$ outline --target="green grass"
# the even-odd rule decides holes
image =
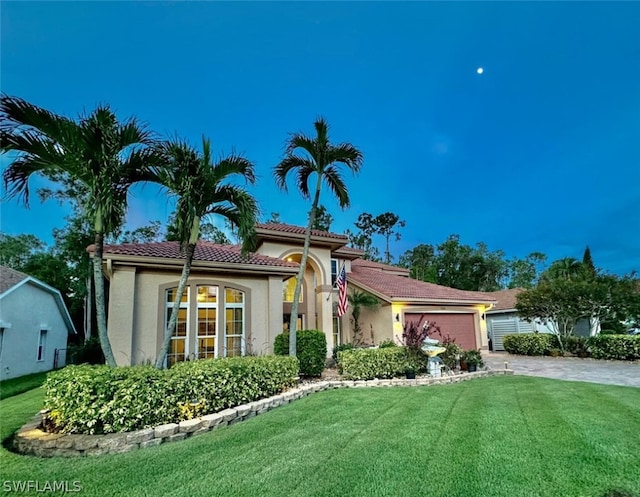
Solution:
[[[47,372],[43,372],[41,373],[36,373],[2,381],[0,383],[0,400],[31,390],[42,385],[46,379]]]
[[[80,481],[83,495],[146,496],[421,496],[564,496],[604,496],[613,488],[625,490],[627,495],[640,496],[640,389],[525,377],[497,377],[452,385],[416,388],[344,389],[318,393],[253,419],[182,442],[119,455],[76,459],[40,459],[17,455],[4,450],[0,454],[1,480]],[[38,389],[0,402],[3,438],[7,437],[41,408],[42,392]]]

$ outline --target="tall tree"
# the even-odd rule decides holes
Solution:
[[[353,232],[350,230],[346,230],[350,245],[355,248],[362,250],[364,253],[362,257],[366,260],[380,261],[379,253],[378,249],[374,246],[372,237],[375,232],[375,227],[373,223],[374,218],[370,213],[364,212],[359,215],[357,221],[354,223],[358,231]]]
[[[540,252],[532,252],[523,259],[515,257],[507,262],[508,270],[508,288],[531,288],[537,283],[541,271],[540,267],[546,260],[546,255]]]
[[[583,278],[585,274],[583,264],[575,258],[570,257],[566,257],[561,259],[554,261],[549,267],[541,276],[541,280],[546,281],[550,281],[559,279],[570,280],[574,280]]]
[[[405,221],[400,219],[397,214],[390,212],[386,212],[377,216],[373,220],[373,224],[375,232],[381,235],[385,238],[385,263],[390,265],[392,258],[390,251],[389,243],[391,236],[394,236],[396,241],[400,240],[401,236],[399,230],[405,226]]]
[[[587,277],[595,277],[597,273],[596,268],[594,264],[589,246],[586,246],[583,255],[582,266],[585,273]]]
[[[291,356],[296,356],[296,338],[299,300],[310,247],[311,231],[315,221],[323,182],[327,185],[337,199],[340,207],[344,209],[350,205],[348,191],[339,167],[343,165],[354,174],[360,171],[363,158],[362,153],[350,143],[334,145],[329,142],[328,125],[321,116],[314,124],[316,135],[313,137],[299,133],[292,134],[287,143],[284,159],[274,168],[275,183],[283,190],[287,190],[287,178],[290,172],[295,175],[297,186],[303,198],[310,199],[309,178],[316,173],[316,183],[306,228],[303,250],[293,298],[290,326],[289,352]]]
[[[93,225],[94,238],[93,273],[95,286],[97,321],[100,341],[106,361],[110,366],[116,364],[107,333],[104,286],[102,267],[103,244],[105,236],[115,232],[122,223],[126,211],[128,190],[132,184],[147,179],[146,170],[154,155],[149,145],[154,143],[153,134],[134,118],[120,122],[108,106],[100,106],[90,114],[81,116],[77,121],[58,115],[27,102],[20,98],[3,95],[0,100],[0,148],[2,152],[16,152],[15,156],[4,172],[4,181],[8,197],[20,197],[28,207],[29,197],[28,179],[34,174],[56,174],[72,178],[86,188],[87,198],[83,208]]]
[[[419,244],[412,249],[405,252],[399,259],[399,265],[410,270],[410,277],[419,280],[433,283],[437,283],[438,273],[436,265],[436,256],[434,246],[429,244]]]
[[[46,247],[45,243],[33,234],[20,234],[15,236],[0,232],[0,265],[9,267],[22,272],[25,265],[35,254],[42,253]]]
[[[328,232],[330,231],[331,224],[333,221],[333,217],[327,210],[325,206],[319,205],[316,213],[316,217],[312,229]]]
[[[163,164],[156,168],[154,180],[165,187],[177,197],[175,216],[175,232],[185,255],[183,267],[175,297],[169,322],[164,331],[163,342],[155,364],[157,368],[164,368],[171,341],[176,328],[181,298],[185,290],[197,244],[200,238],[202,219],[208,216],[220,216],[236,226],[243,245],[243,254],[255,248],[255,225],[258,212],[258,206],[253,196],[245,188],[230,183],[237,177],[251,184],[256,180],[254,166],[249,160],[237,155],[230,155],[215,163],[212,158],[210,139],[203,138],[201,153],[182,141],[176,140],[160,145],[159,151]]]

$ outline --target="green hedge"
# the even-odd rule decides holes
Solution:
[[[605,335],[601,334],[590,338],[588,342],[590,351],[593,358],[600,359],[635,360],[640,360],[640,336],[622,335]]]
[[[158,370],[150,366],[115,367],[101,366],[70,366],[49,374],[45,383],[45,408],[52,410],[47,419],[59,432],[95,434],[129,431],[184,420],[185,405],[194,402],[198,402],[197,412],[210,413],[274,395],[295,384],[298,373],[298,362],[295,358],[267,356],[212,359],[179,363],[168,370]]]
[[[405,374],[408,363],[408,359],[406,351],[404,347],[388,347],[390,348],[366,349],[361,349],[342,351],[338,353],[338,366],[339,372],[345,379],[360,380],[370,380],[376,378],[391,378]]]
[[[538,333],[524,333],[522,334],[505,335],[503,339],[503,345],[506,351],[513,354],[536,356],[537,355],[545,355],[554,345],[554,336],[550,334]]]
[[[314,330],[301,330],[296,333],[296,354],[300,364],[300,374],[304,376],[316,377],[320,376],[325,367],[327,355],[327,347],[326,336],[322,331]],[[283,333],[275,336],[274,351],[276,355],[289,355],[289,333]]]

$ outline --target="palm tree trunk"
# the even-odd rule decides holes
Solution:
[[[297,335],[297,326],[299,302],[302,286],[302,282],[304,277],[310,246],[311,231],[316,215],[320,194],[322,182],[322,177],[319,173],[313,203],[309,215],[308,223],[305,230],[305,238],[299,271],[297,276],[293,299],[289,330],[289,355],[294,358],[297,353],[297,345],[296,341]]]
[[[89,274],[86,280],[86,287],[87,294],[85,297],[85,343],[91,338],[92,326],[93,319],[92,302],[94,297],[93,294],[93,288],[91,274]]]
[[[196,243],[189,243],[186,248],[185,260],[172,309],[172,312],[164,334],[162,345],[158,354],[155,366],[158,370],[164,368],[166,364],[166,359],[169,349],[171,343],[171,339],[176,329],[180,305],[181,299],[186,287],[196,247]]]
[[[96,309],[98,334],[102,350],[107,364],[112,367],[116,366],[116,363],[109,340],[107,332],[105,296],[103,275],[102,268],[104,233],[100,231],[95,231],[95,247],[93,259],[93,272],[95,289]]]

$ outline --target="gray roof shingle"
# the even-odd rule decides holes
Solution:
[[[5,292],[19,283],[29,277],[28,275],[5,266],[0,266],[0,294]]]

